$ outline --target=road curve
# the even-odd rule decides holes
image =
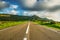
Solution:
[[[60,40],[60,34],[57,33],[53,31],[43,27],[43,26],[32,23],[30,23],[30,28],[29,33],[30,31],[29,39],[32,40]]]

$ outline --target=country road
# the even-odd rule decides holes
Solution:
[[[14,26],[14,27],[7,28],[2,30],[0,30],[0,40],[60,40],[60,33],[58,33],[43,27],[43,26],[36,24],[35,24],[31,22],[27,23],[26,23]]]

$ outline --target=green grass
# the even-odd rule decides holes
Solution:
[[[57,23],[53,24],[45,22],[39,21],[37,21],[33,22],[41,25],[45,25],[47,27],[56,29],[60,30],[60,23]]]
[[[6,28],[11,27],[16,25],[21,24],[26,21],[21,22],[23,21],[0,21],[0,30]]]

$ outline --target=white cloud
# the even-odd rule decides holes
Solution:
[[[10,14],[17,15],[17,11],[16,10],[12,10],[11,9]]]
[[[52,7],[56,5],[60,5],[60,0],[48,0],[50,1],[47,0],[46,3],[48,7]]]
[[[51,19],[55,21],[60,21],[60,11],[55,11],[57,12],[48,12],[45,14],[46,18]]]
[[[18,7],[18,5],[12,5],[11,3],[10,8],[12,8],[17,9]]]
[[[3,1],[1,2],[4,4],[7,2]]]
[[[30,16],[35,15],[39,12],[35,11],[24,11],[23,15]]]

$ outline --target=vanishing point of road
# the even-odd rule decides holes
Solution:
[[[30,23],[26,23],[14,26],[15,27],[11,27],[4,29],[0,30],[0,40],[60,40],[60,33],[54,31],[49,29],[37,24],[32,23],[34,22],[28,22]]]

